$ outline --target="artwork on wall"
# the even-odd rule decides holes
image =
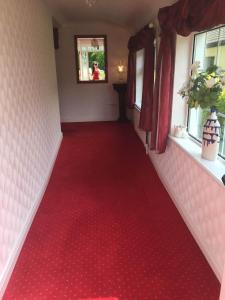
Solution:
[[[107,57],[107,43],[105,35],[75,35],[75,50],[77,82],[80,83],[95,83],[108,82]]]

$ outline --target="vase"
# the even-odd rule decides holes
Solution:
[[[215,109],[211,109],[211,114],[209,118],[206,121],[203,127],[202,151],[202,158],[212,161],[216,160],[219,151],[220,133],[220,124],[217,117],[216,111]]]

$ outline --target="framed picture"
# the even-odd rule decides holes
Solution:
[[[107,40],[106,35],[75,35],[75,53],[76,65],[77,83],[103,83],[108,82],[107,55]]]

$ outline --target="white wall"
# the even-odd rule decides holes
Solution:
[[[97,121],[116,120],[118,117],[118,94],[112,89],[112,84],[118,81],[119,77],[116,68],[120,61],[127,65],[128,52],[127,47],[128,40],[131,34],[128,30],[118,26],[107,23],[83,23],[69,24],[65,25],[59,29],[59,39],[60,47],[56,52],[57,71],[58,77],[60,104],[61,118],[62,122],[93,121]],[[90,84],[78,84],[76,78],[75,59],[74,36],[77,34],[107,34],[108,54],[108,70],[109,80],[108,84],[104,83]]]
[[[193,38],[193,34],[188,37],[184,37],[177,35],[176,50],[175,67],[174,80],[173,99],[172,116],[172,120],[171,124],[172,130],[175,125],[180,125],[187,126],[187,118],[188,108],[186,104],[186,100],[182,99],[178,92],[182,87],[184,83],[190,74],[190,67],[192,63],[192,56]]]
[[[41,0],[9,0],[0,2],[0,37],[1,41],[0,52],[0,182],[0,299],[4,289],[34,214],[44,192],[58,149],[61,139],[60,121],[55,63],[53,45],[51,18]]]
[[[158,155],[153,151],[149,151],[149,156],[155,167],[158,174],[175,204],[207,259],[219,280],[222,281],[225,258],[225,188],[220,184],[199,164],[183,149],[172,140],[169,139],[167,148],[165,153]],[[188,71],[190,67],[191,45],[191,38],[178,37],[177,44],[175,73],[174,84],[173,109],[171,128],[174,125],[185,124],[186,120],[186,106],[184,102],[177,93],[188,75]],[[145,133],[138,128],[140,113],[134,109],[134,127],[142,142],[145,143]]]

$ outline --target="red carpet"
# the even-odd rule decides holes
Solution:
[[[218,300],[220,285],[193,239],[156,174],[140,142],[129,124],[104,123],[64,125],[64,140],[47,190],[30,231],[3,299],[64,299],[89,300]]]

